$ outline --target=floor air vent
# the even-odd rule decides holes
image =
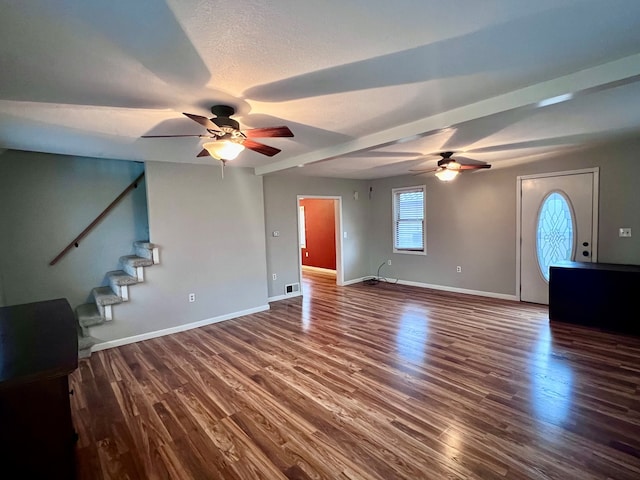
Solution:
[[[294,284],[289,284],[285,285],[285,294],[289,294],[298,293],[300,290],[300,284],[298,283],[292,283]]]

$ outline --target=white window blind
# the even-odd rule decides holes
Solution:
[[[425,186],[416,187],[393,189],[394,231],[394,252],[421,253],[426,252],[425,245]]]

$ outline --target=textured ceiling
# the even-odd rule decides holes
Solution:
[[[233,162],[265,174],[306,165],[299,173],[364,179],[404,174],[410,169],[433,164],[437,151],[452,150],[498,167],[536,159],[565,148],[579,148],[590,143],[640,132],[640,4],[637,0],[505,0],[397,1],[365,0],[309,2],[291,1],[104,0],[0,1],[0,147],[116,159],[208,163],[213,159],[197,157],[202,139],[140,139],[141,135],[204,133],[202,127],[181,115],[181,111],[208,116],[210,105],[225,103],[237,108],[236,118],[244,128],[288,125],[295,134],[293,139],[263,139],[283,151],[272,159],[247,150]],[[570,100],[540,108],[540,101],[570,92]]]

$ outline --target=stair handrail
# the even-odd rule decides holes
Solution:
[[[84,238],[118,203],[133,189],[137,188],[138,184],[146,174],[143,172],[104,209],[84,230],[61,251],[49,264],[50,266],[54,265],[74,247],[78,248],[80,240]]]

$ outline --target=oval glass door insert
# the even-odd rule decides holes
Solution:
[[[549,266],[559,261],[572,260],[574,253],[574,217],[567,198],[561,193],[556,191],[547,196],[542,203],[539,211],[536,232],[536,245],[537,259],[540,271],[546,282],[549,282]]]

